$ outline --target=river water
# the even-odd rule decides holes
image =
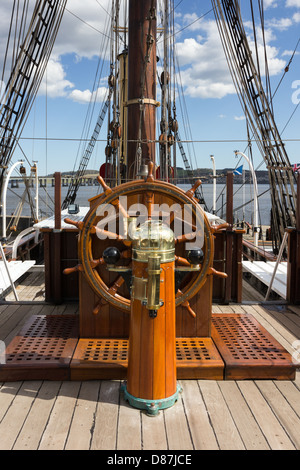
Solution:
[[[233,203],[235,220],[245,220],[250,223],[253,221],[253,202],[249,202],[253,197],[253,186],[248,184],[243,186],[239,185],[234,185],[234,194]],[[271,199],[270,196],[269,185],[265,184],[258,184],[258,191],[259,223],[267,226],[270,222]],[[46,188],[42,187],[38,187],[40,213],[43,217],[48,216],[53,214],[54,202],[54,188],[50,186]],[[92,197],[97,195],[101,188],[98,186],[81,186],[78,191],[77,196],[76,203],[83,207],[89,206],[88,200]],[[24,188],[21,184],[19,188],[8,189],[7,196],[7,215],[13,214],[24,192]],[[223,184],[216,184],[216,210],[219,217],[225,217],[226,209],[226,186]],[[212,212],[213,204],[213,184],[202,184],[202,191],[208,210]],[[22,215],[31,215],[31,209],[27,201],[23,207]],[[62,187],[62,202],[67,192],[69,187]],[[35,192],[35,188],[31,188],[31,193],[34,205]],[[184,189],[189,189],[191,185],[180,185]],[[247,201],[247,204],[243,207],[242,207]]]

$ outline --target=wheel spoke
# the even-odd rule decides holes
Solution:
[[[93,312],[94,315],[98,315],[100,311],[100,309],[104,306],[108,304],[108,302],[102,298],[101,298],[96,304],[94,307]]]
[[[119,234],[106,230],[102,229],[96,226],[93,226],[94,232],[95,233],[100,237],[98,238],[107,238],[115,240],[119,240],[123,241],[125,238],[121,235],[117,235]]]
[[[154,200],[154,193],[152,192],[145,192],[144,197],[144,203],[147,209],[148,219],[151,219],[152,215]]]
[[[196,317],[196,313],[194,312],[190,306],[189,302],[187,300],[185,301],[181,304],[183,308],[184,307],[187,310],[190,315],[194,318]],[[178,289],[176,296],[177,297],[184,294],[183,293],[183,292],[179,290]]]
[[[194,184],[192,188],[190,188],[187,192],[186,190],[186,195],[190,197],[194,197],[194,194],[197,189],[202,183],[200,179],[198,179]]]
[[[67,275],[71,274],[72,273],[81,271],[81,272],[83,271],[83,267],[82,264],[77,264],[79,265],[69,268],[65,268],[63,271],[64,274]]]
[[[108,293],[112,295],[116,295],[118,289],[122,286],[124,282],[124,278],[120,275],[114,282],[112,286],[109,288]]]
[[[178,256],[175,255],[175,260],[179,265],[184,266],[190,267],[191,266],[188,260],[185,258]]]

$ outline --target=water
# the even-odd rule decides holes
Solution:
[[[243,208],[240,207],[247,201],[253,200],[253,186],[248,184],[243,187],[240,185],[234,185],[234,194],[233,203],[235,220],[243,220],[243,211],[246,222],[252,223],[253,217],[253,202],[249,203]],[[259,223],[267,226],[270,222],[271,198],[270,199],[269,185],[261,183],[258,187],[258,194],[261,195],[258,199],[259,213]],[[39,196],[39,207],[43,217],[48,216],[53,214],[54,202],[54,188],[50,186],[46,188],[38,188]],[[77,196],[76,203],[85,207],[89,206],[88,200],[98,194],[101,189],[101,186],[81,186],[78,191]],[[9,189],[7,193],[7,215],[12,214],[15,210],[24,192],[24,188],[21,184],[19,188]],[[226,188],[224,184],[216,184],[216,205],[217,215],[221,217],[225,217],[226,209]],[[202,189],[204,198],[209,211],[212,211],[213,203],[213,184],[203,184]],[[25,203],[23,208],[22,215],[27,216],[31,215],[29,203]],[[62,202],[67,193],[69,187],[62,187]],[[31,194],[34,203],[35,192],[35,188],[31,188]],[[185,190],[190,189],[190,185],[180,185]]]
[[[235,184],[237,185],[233,185],[233,209],[235,222],[237,220],[244,220],[250,223],[253,223],[253,186],[248,184],[243,186]],[[259,224],[266,225],[270,225],[271,198],[268,184],[258,184],[258,196]],[[226,210],[226,188],[224,184],[216,184],[216,207],[217,215],[225,218]],[[209,211],[212,211],[213,203],[213,184],[207,184],[202,186],[204,198]]]

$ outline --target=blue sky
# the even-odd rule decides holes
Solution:
[[[106,37],[102,34],[106,27],[109,0],[68,0],[67,6],[51,59],[38,96],[23,131],[20,143],[29,160],[38,160],[39,174],[77,169],[84,149],[79,143],[80,137],[89,138],[93,131],[107,84],[108,63],[104,64],[100,80],[96,87],[98,91],[97,99],[89,128],[84,127],[97,69],[99,53],[104,50]],[[246,146],[246,122],[230,76],[217,29],[211,1],[175,0],[176,44],[186,105],[188,110],[192,137],[195,141],[191,161],[193,168],[211,167],[210,155],[214,155],[217,168],[234,167],[237,162],[234,156],[234,150],[244,151]],[[264,1],[265,33],[272,91],[274,92],[292,55],[300,35],[300,0]],[[291,65],[275,95],[273,103],[276,122],[285,144],[291,163],[300,161],[300,146],[299,133],[300,107],[296,109],[300,96],[300,46],[299,44]],[[107,131],[105,122],[88,168],[98,169],[104,159],[104,150]],[[1,0],[0,11],[1,51],[7,34],[11,1]],[[254,44],[249,0],[241,3],[242,14],[250,45]],[[259,151],[254,144],[253,149],[255,167],[265,168]],[[257,1],[253,0],[257,25],[259,25]],[[21,151],[16,149],[13,161],[22,157]],[[184,129],[180,126],[180,134],[184,139]],[[177,165],[184,166],[178,158]]]

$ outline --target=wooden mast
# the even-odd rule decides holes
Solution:
[[[155,162],[155,139],[156,131],[155,120],[157,103],[156,98],[156,0],[129,0],[129,32],[128,55],[129,64],[128,68],[129,72],[128,81],[128,102],[127,100],[128,111],[127,178],[134,180],[139,171],[141,163],[147,165],[149,161]]]

